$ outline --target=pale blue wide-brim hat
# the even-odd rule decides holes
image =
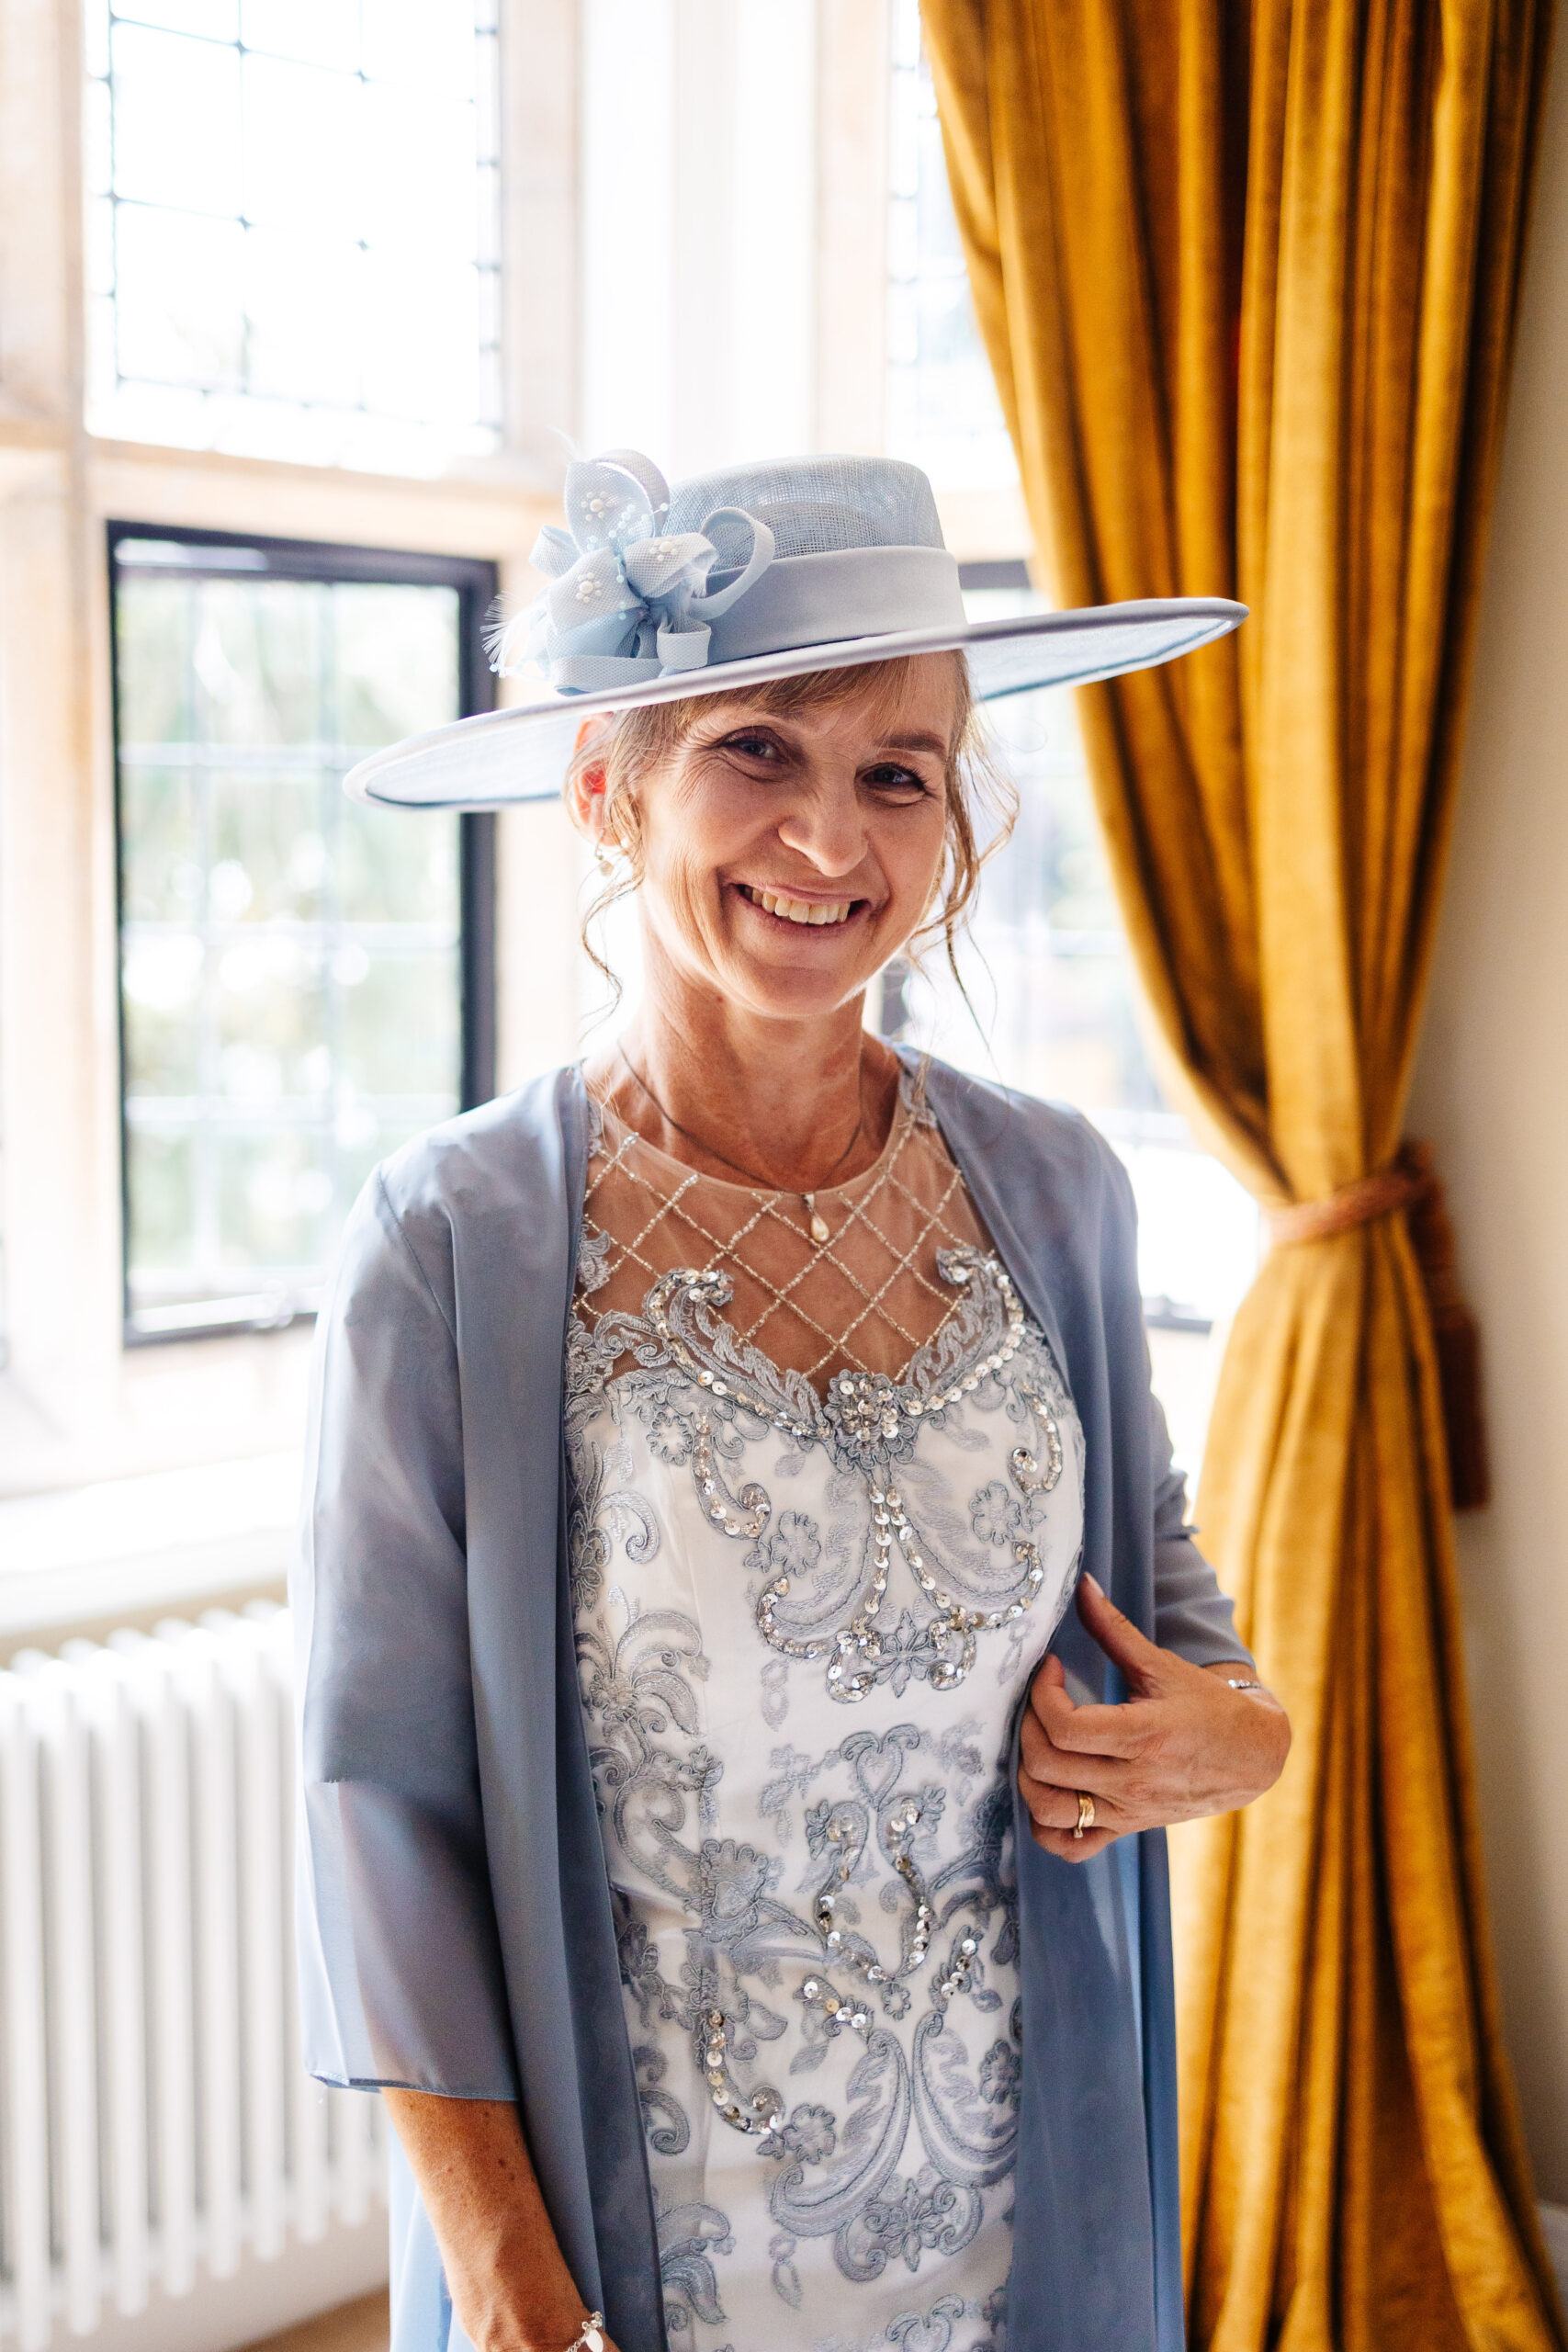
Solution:
[[[696,476],[671,490],[649,458],[625,448],[569,467],[564,492],[569,530],[547,527],[531,556],[551,584],[493,637],[493,668],[537,681],[531,699],[407,739],[360,762],[344,780],[351,796],[364,802],[429,808],[491,808],[557,796],[585,716],[753,685],[780,677],[947,650],[964,651],[978,699],[1097,680],[1164,662],[1226,634],[1245,619],[1247,607],[1223,598],[1164,599],[968,621],[955,559],[945,548],[930,481],[917,467],[886,458],[820,456],[762,462]]]

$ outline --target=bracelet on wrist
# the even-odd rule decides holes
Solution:
[[[1267,1691],[1268,1686],[1260,1680],[1254,1679],[1243,1679],[1225,1677],[1226,1686],[1235,1690],[1249,1691]]]
[[[603,2334],[604,2313],[596,2311],[588,2314],[571,2343],[564,2348],[564,2352],[605,2352],[604,2340]]]

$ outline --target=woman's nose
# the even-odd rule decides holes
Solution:
[[[825,876],[838,876],[851,872],[864,859],[867,831],[858,797],[852,786],[844,791],[829,788],[814,791],[784,815],[777,829],[782,844],[806,857]]]

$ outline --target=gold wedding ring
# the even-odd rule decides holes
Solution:
[[[1082,1791],[1076,1792],[1078,1809],[1077,1822],[1071,1834],[1074,1838],[1081,1840],[1087,1829],[1092,1828],[1095,1822],[1095,1804],[1091,1795]]]

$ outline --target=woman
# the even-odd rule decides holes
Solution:
[[[394,2125],[394,2350],[765,2352],[1173,2347],[1181,2342],[1164,1823],[1244,1804],[1278,1776],[1289,1735],[1192,1541],[1147,1372],[1126,1177],[1085,1121],[895,1053],[863,1027],[864,989],[896,953],[953,932],[976,880],[975,694],[1155,660],[1238,618],[1235,607],[1126,607],[969,629],[924,479],[907,467],[809,459],[666,489],[648,461],[621,453],[568,476],[572,537],[547,534],[535,559],[558,576],[524,632],[557,697],[398,747],[356,773],[363,797],[417,802],[525,797],[570,757],[570,813],[641,912],[646,997],[617,1045],[408,1147],[377,1174],[352,1218],[320,1351],[318,1438],[299,1598],[306,1838],[302,1948],[310,2064],[326,2079],[383,2088]]]

